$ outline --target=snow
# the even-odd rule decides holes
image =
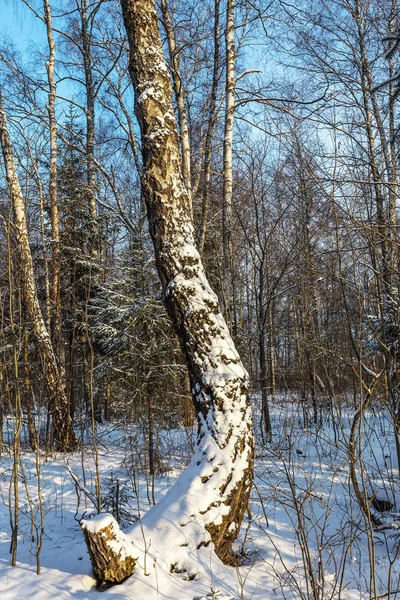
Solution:
[[[152,85],[150,85],[137,97],[137,102],[142,103],[149,99],[153,99],[157,97],[157,94],[160,94],[160,91],[155,89]]]
[[[113,527],[116,522],[114,518],[111,514],[107,513],[101,513],[103,514],[96,515],[91,518],[84,521],[83,527],[88,531],[95,534],[99,532],[107,527],[111,525]]]
[[[304,565],[300,533],[304,529],[309,548],[312,576],[327,598],[338,598],[338,582],[343,574],[342,600],[370,599],[370,558],[364,522],[353,496],[349,481],[346,443],[354,410],[349,407],[342,408],[340,422],[334,427],[328,414],[320,430],[304,423],[301,411],[283,398],[279,398],[271,410],[274,433],[274,444],[265,448],[258,442],[256,446],[255,483],[250,500],[250,516],[243,525],[235,549],[244,554],[243,565],[237,568],[223,566],[213,552],[212,545],[195,547],[206,540],[200,527],[193,532],[198,537],[188,539],[186,524],[209,503],[197,475],[206,473],[219,485],[219,477],[226,467],[218,447],[211,439],[207,459],[198,466],[196,454],[189,469],[180,473],[187,459],[186,453],[169,455],[169,470],[155,481],[157,505],[149,512],[145,477],[138,473],[136,483],[137,497],[131,501],[130,510],[142,518],[124,533],[124,538],[139,559],[137,569],[127,581],[102,593],[106,597],[143,600],[246,599],[263,600],[308,598],[307,585],[311,594],[312,579]],[[5,454],[0,461],[0,488],[3,500],[0,504],[0,599],[7,600],[22,598],[44,600],[59,598],[63,600],[99,598],[79,522],[84,513],[93,512],[93,506],[81,496],[79,505],[74,483],[69,474],[68,467],[83,481],[81,455],[41,457],[41,474],[45,512],[45,530],[41,575],[35,573],[35,543],[31,537],[30,511],[23,482],[20,481],[20,520],[17,567],[10,567],[9,484],[12,462]],[[397,512],[400,508],[399,475],[395,465],[395,448],[389,416],[383,411],[367,411],[361,440],[368,495],[390,500],[396,506],[385,520],[385,527],[375,533],[377,596],[386,594],[388,589],[389,561],[393,562],[391,577],[392,591],[400,588],[400,564],[396,554],[399,540]],[[128,436],[142,436],[132,424],[98,427],[101,477],[103,481],[112,473],[122,479],[128,479],[128,469],[134,467],[125,456]],[[22,458],[28,487],[35,508],[34,519],[38,526],[35,456],[25,448]],[[161,432],[169,446],[184,448],[187,432],[175,430]],[[93,494],[95,481],[93,457],[89,448],[85,449],[86,486]],[[110,515],[100,515],[86,521],[86,526],[96,532],[114,521]],[[178,491],[190,487],[191,493],[182,500]],[[174,495],[164,496],[175,482]],[[222,515],[223,507],[214,507],[218,514]],[[5,431],[5,439],[10,440],[11,431]],[[296,512],[296,503],[301,508],[300,515]]]
[[[109,539],[106,535],[106,542],[110,549],[120,556],[123,560],[129,556],[137,559],[134,547],[133,540],[129,541],[120,529],[113,515],[106,513],[101,513],[91,517],[92,518],[86,518],[82,523],[82,528],[94,534],[102,532],[105,528],[111,527],[112,533],[115,539]]]

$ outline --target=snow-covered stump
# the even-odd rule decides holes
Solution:
[[[90,519],[81,521],[81,525],[85,538],[94,573],[99,587],[121,583],[131,575],[135,567],[137,558],[134,551],[133,543],[129,541],[121,531],[116,521],[112,515],[107,513],[103,513]]]

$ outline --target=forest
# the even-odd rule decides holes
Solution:
[[[113,596],[121,600],[393,600],[400,596],[400,3],[395,0],[0,0],[0,491],[0,598],[5,599],[71,600]]]

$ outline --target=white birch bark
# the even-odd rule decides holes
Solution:
[[[167,0],[161,0],[161,6],[164,26],[166,31],[169,51],[171,61],[173,85],[177,104],[178,119],[182,151],[182,169],[184,182],[189,195],[191,198],[191,154],[189,132],[184,93],[181,74],[180,65],[179,51],[176,45],[175,37],[171,19]]]
[[[181,490],[178,504],[190,507],[186,520],[208,530],[219,554],[226,559],[243,516],[251,483],[252,463],[252,439],[247,374],[242,365],[221,313],[217,298],[208,284],[200,258],[195,246],[190,200],[181,175],[181,160],[176,123],[173,112],[171,83],[162,50],[153,0],[122,0],[124,19],[131,51],[130,70],[135,90],[135,110],[141,129],[144,172],[142,188],[147,207],[151,234],[155,249],[157,266],[165,294],[165,302],[188,362],[193,398],[199,421],[199,433],[195,456],[189,469],[181,476],[178,486]],[[175,493],[169,493],[157,507],[157,512],[166,509],[175,503]],[[200,535],[204,540],[204,531]]]
[[[50,207],[51,235],[52,260],[51,269],[51,326],[54,340],[59,345],[61,333],[60,277],[60,244],[59,221],[58,199],[57,188],[57,132],[56,109],[56,86],[54,74],[56,53],[56,46],[54,41],[51,9],[49,0],[44,0],[43,4],[44,8],[44,18],[46,26],[49,52],[49,57],[46,65],[49,89],[47,110],[49,119],[50,149],[50,178],[49,185]]]
[[[223,156],[223,202],[224,220],[223,224],[224,232],[224,247],[225,267],[230,268],[230,248],[232,232],[231,233],[232,219],[232,195],[233,191],[232,160],[233,133],[234,119],[235,67],[234,28],[234,16],[235,0],[228,0],[227,4],[226,29],[225,35],[226,53],[226,87],[225,110],[225,126]]]
[[[225,123],[223,153],[223,243],[224,271],[222,282],[224,288],[225,308],[226,317],[231,328],[236,334],[236,287],[234,279],[233,266],[232,213],[233,183],[233,161],[232,154],[235,104],[234,103],[235,85],[235,56],[234,33],[234,20],[235,0],[227,0],[225,40],[226,50],[226,84]]]
[[[63,451],[73,449],[76,445],[77,441],[73,431],[65,394],[62,384],[49,333],[46,327],[39,302],[36,286],[25,209],[25,205],[15,166],[12,147],[2,101],[0,95],[0,140],[6,171],[6,178],[14,215],[14,226],[22,270],[23,294],[27,312],[40,354],[45,382],[52,414],[53,434],[56,449]]]

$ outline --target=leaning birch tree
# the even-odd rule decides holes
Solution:
[[[0,94],[0,142],[5,166],[7,183],[14,216],[13,226],[18,247],[22,273],[23,295],[27,313],[40,355],[44,379],[47,391],[52,419],[52,431],[53,439],[56,449],[61,451],[72,450],[77,446],[77,440],[72,427],[72,423],[67,401],[51,341],[50,335],[45,323],[40,305],[37,291],[26,216],[25,204],[15,165],[13,151],[2,100]]]
[[[193,400],[198,420],[198,434],[194,455],[190,464],[170,490],[127,535],[121,533],[111,515],[100,515],[81,523],[84,532],[96,577],[100,582],[117,583],[131,574],[143,540],[151,540],[151,548],[165,558],[171,570],[188,570],[189,555],[212,542],[219,559],[230,562],[232,544],[236,538],[248,503],[253,471],[253,443],[248,388],[248,377],[237,352],[220,309],[217,297],[210,287],[194,240],[195,233],[191,217],[191,202],[183,180],[178,131],[172,103],[172,85],[162,49],[154,0],[121,0],[130,49],[130,72],[135,92],[135,110],[141,132],[143,160],[142,194],[146,204],[150,230],[167,309],[187,360]]]

